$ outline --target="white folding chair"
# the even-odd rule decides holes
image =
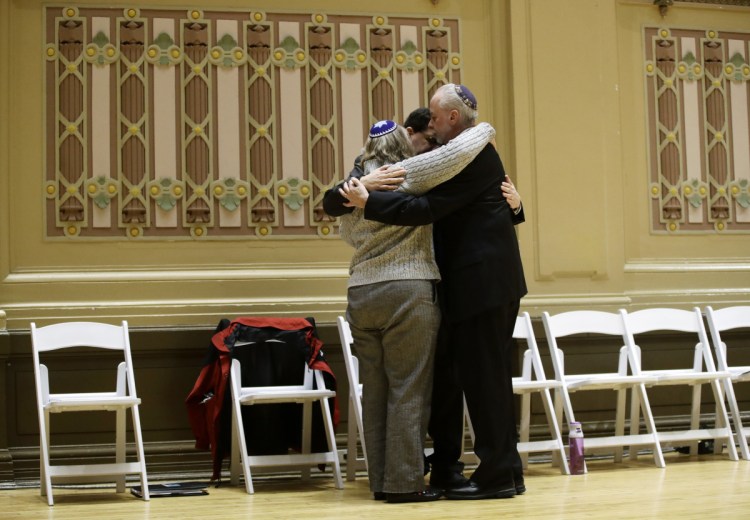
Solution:
[[[518,451],[522,456],[525,467],[528,463],[528,453],[541,452],[553,452],[553,461],[560,463],[561,474],[570,474],[566,457],[565,446],[551,396],[550,390],[560,391],[562,386],[561,382],[555,379],[547,379],[545,374],[532,325],[531,319],[528,312],[524,312],[517,318],[513,334],[513,338],[525,340],[527,347],[523,357],[521,376],[513,378],[513,387],[514,393],[521,395],[521,407]],[[536,393],[540,396],[545,411],[549,433],[549,440],[530,441],[531,396]]]
[[[750,382],[750,366],[730,365],[727,345],[721,338],[721,332],[737,329],[750,329],[750,306],[734,306],[714,311],[711,307],[707,306],[705,311],[717,359],[718,371],[729,372],[730,378],[724,380],[724,386],[734,426],[736,441],[739,445],[742,456],[745,460],[750,460],[747,438],[750,434],[750,428],[743,428],[740,411],[733,386],[739,383]]]
[[[300,365],[300,376],[305,378],[300,385],[268,386],[242,386],[242,368],[239,359],[232,359],[230,378],[233,426],[230,471],[230,481],[234,486],[239,483],[240,469],[244,476],[247,494],[255,493],[252,481],[251,467],[301,467],[303,477],[308,476],[310,467],[331,464],[336,488],[342,489],[343,485],[335,438],[333,422],[330,411],[329,399],[335,397],[336,391],[326,389],[321,371],[309,368],[305,362]],[[295,403],[302,404],[301,452],[272,455],[250,455],[245,440],[245,427],[243,420],[241,407],[246,406],[275,404],[279,403]],[[311,452],[312,436],[312,419],[313,405],[316,401],[320,403],[328,450],[324,452]],[[234,347],[242,346],[238,341]],[[263,424],[258,424],[257,428],[263,428]],[[252,348],[251,344],[242,348]]]
[[[624,446],[630,446],[631,457],[636,455],[638,445],[652,448],[655,466],[661,467],[665,465],[646,391],[644,385],[656,379],[655,377],[630,373],[629,368],[633,361],[632,354],[627,346],[624,322],[624,310],[617,313],[584,310],[566,312],[551,316],[545,311],[542,315],[556,378],[562,386],[555,393],[555,404],[558,421],[561,421],[563,408],[569,424],[576,421],[570,397],[570,393],[599,390],[611,390],[616,392],[617,399],[614,435],[585,438],[586,451],[614,448],[615,461],[620,463]],[[601,339],[602,343],[586,342],[588,348],[584,355],[565,356],[558,339],[581,334],[597,334],[597,340]],[[625,434],[625,410],[627,390],[632,390],[632,399],[637,399],[638,405],[635,410],[641,409],[648,434],[638,434],[639,414],[631,415],[631,434]],[[600,367],[617,357],[617,369],[609,372],[601,372]],[[613,336],[618,348],[610,348]]]
[[[634,373],[654,378],[646,383],[648,387],[670,386],[683,385],[692,387],[691,416],[689,429],[678,431],[659,431],[657,435],[662,446],[689,445],[691,453],[697,453],[698,441],[708,439],[715,439],[714,451],[719,454],[722,449],[722,441],[726,441],[730,460],[738,460],[737,453],[730,426],[721,387],[730,377],[729,372],[716,370],[712,356],[700,309],[696,307],[692,311],[664,308],[647,309],[625,314],[628,340],[634,353]],[[684,348],[670,351],[670,355],[667,359],[671,361],[670,368],[653,368],[654,363],[644,355],[644,345],[636,343],[636,336],[655,331],[668,331],[676,333],[683,333]],[[701,389],[703,384],[710,384],[713,391],[715,408],[714,421],[714,428],[701,428]]]
[[[362,384],[359,380],[359,361],[353,354],[352,349],[353,340],[348,322],[340,315],[336,320],[343,352],[349,386],[347,444],[346,456],[347,464],[347,480],[351,481],[356,479],[356,470],[367,469],[366,445],[363,430],[362,401]],[[358,439],[360,444],[362,454],[360,457],[357,446]]]
[[[125,492],[125,476],[131,474],[139,475],[144,500],[149,500],[148,486],[139,415],[139,405],[142,401],[137,396],[132,363],[127,322],[123,321],[120,326],[89,322],[71,322],[55,324],[37,328],[35,323],[31,323],[31,334],[40,436],[40,480],[41,494],[47,497],[48,505],[53,506],[52,482],[116,482],[117,493]],[[85,411],[112,411],[116,413],[115,463],[105,463],[69,465],[52,465],[50,451],[50,415],[65,412],[80,412]],[[52,388],[61,386],[47,366],[40,362],[40,356],[49,352],[73,347],[86,347],[120,352],[122,361],[117,364],[115,390],[100,392],[70,392],[73,388],[64,388],[69,393],[51,393]],[[132,462],[126,462],[126,412],[130,408],[132,418],[136,460]]]

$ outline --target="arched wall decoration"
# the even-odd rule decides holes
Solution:
[[[750,226],[750,34],[661,28],[647,28],[645,32],[645,73],[649,120],[649,154],[651,213],[651,230],[656,233],[700,232],[705,233],[749,233]]]
[[[45,8],[46,110],[45,157],[46,237],[77,239],[248,239],[333,237],[337,222],[321,210],[324,191],[347,175],[372,123],[385,118],[403,121],[412,109],[426,105],[433,92],[444,83],[462,81],[458,19],[248,11],[84,6]]]

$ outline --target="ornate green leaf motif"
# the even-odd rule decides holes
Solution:
[[[707,188],[706,185],[697,179],[693,179],[683,183],[682,192],[690,205],[696,208],[700,207],[707,192]]]
[[[749,190],[750,182],[746,179],[741,179],[730,184],[730,189],[733,196],[737,203],[742,207],[746,209],[750,207],[750,188]]]
[[[394,58],[395,62],[395,66],[401,70],[412,72],[422,69],[425,64],[424,56],[418,50],[417,46],[410,40],[405,42],[404,46],[395,54]]]
[[[352,37],[346,39],[340,48],[335,51],[334,56],[334,64],[335,66],[349,70],[361,69],[366,65],[367,59],[367,54],[361,49],[356,41]]]
[[[293,194],[284,199],[285,204],[291,209],[295,211],[299,210],[303,206],[304,200],[299,194]]]
[[[304,201],[310,196],[311,190],[310,182],[296,178],[292,178],[282,181],[277,184],[277,191],[286,206],[290,209],[294,211],[300,210],[304,205]]]
[[[402,49],[406,54],[410,55],[415,54],[413,53],[417,51],[417,46],[410,40],[409,39],[404,45]]]
[[[731,63],[737,68],[741,68],[742,65],[746,63],[743,57],[740,53],[735,53],[729,61]]]
[[[235,39],[229,34],[225,34],[217,43],[224,51],[228,52],[237,47],[237,43]]]
[[[107,208],[110,204],[112,199],[117,193],[117,185],[111,178],[100,175],[88,180],[86,183],[86,190],[94,204],[101,209]]]
[[[99,31],[96,35],[92,40],[92,42],[101,48],[102,47],[109,43],[109,39],[106,36],[102,31]]]
[[[361,48],[359,46],[357,43],[353,38],[349,37],[344,42],[341,48],[342,49],[347,52],[347,53],[352,54]]]
[[[90,63],[101,65],[110,64],[118,59],[119,52],[115,46],[111,44],[104,32],[100,31],[92,38],[91,42],[85,47],[84,58]]]
[[[110,199],[105,195],[101,193],[96,194],[92,199],[96,206],[101,209],[105,209],[109,204],[110,203]]]
[[[750,68],[744,58],[740,53],[735,53],[730,60],[727,61],[724,71],[726,77],[735,82],[740,82],[744,79],[750,79]]]
[[[290,70],[300,67],[307,63],[307,59],[306,52],[302,49],[297,41],[292,36],[287,36],[273,52],[273,63]]]
[[[155,39],[153,43],[163,50],[166,50],[174,44],[174,40],[165,32],[161,32]]]
[[[295,51],[299,46],[298,42],[291,36],[287,36],[280,44],[280,47],[286,51],[287,53],[291,53]]]
[[[176,204],[176,200],[168,194],[163,194],[158,195],[155,199],[155,201],[158,207],[165,211],[171,210]]]
[[[181,52],[175,45],[174,40],[166,33],[162,31],[154,40],[147,50],[147,56],[146,58],[149,62],[165,66],[172,65],[178,62],[181,58]]]
[[[249,191],[249,186],[247,182],[234,178],[226,178],[212,182],[211,185],[214,195],[219,201],[220,205],[225,209],[229,211],[236,211],[240,206],[242,200],[246,198]]]
[[[184,192],[184,183],[170,178],[161,178],[147,184],[151,197],[159,208],[165,211],[170,211],[176,206],[177,202],[182,196]]]

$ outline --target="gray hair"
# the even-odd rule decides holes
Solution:
[[[403,126],[398,125],[394,130],[384,135],[377,137],[369,137],[365,144],[362,160],[365,166],[365,173],[385,164],[392,164],[414,155],[412,144],[407,132]]]
[[[457,110],[461,121],[464,126],[474,126],[478,118],[478,111],[467,106],[457,93],[455,84],[451,83],[440,86],[434,95],[440,95],[438,105],[442,108],[449,110]]]

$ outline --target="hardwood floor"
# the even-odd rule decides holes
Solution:
[[[345,490],[336,490],[329,476],[318,474],[305,483],[298,478],[258,478],[254,480],[256,493],[248,496],[242,487],[210,487],[208,496],[154,498],[147,503],[128,494],[115,494],[113,489],[55,488],[55,506],[48,507],[36,488],[0,489],[0,515],[2,519],[22,518],[130,520],[143,518],[186,519],[341,519],[472,519],[520,518],[527,519],[586,518],[607,519],[634,518],[703,519],[750,518],[750,461],[731,462],[725,455],[703,455],[697,458],[668,452],[666,469],[657,469],[645,455],[636,462],[613,463],[611,459],[589,461],[589,474],[580,476],[563,476],[547,463],[530,465],[526,475],[527,494],[510,499],[471,501],[441,501],[422,504],[387,504],[373,500],[364,474],[353,482],[345,482]]]

